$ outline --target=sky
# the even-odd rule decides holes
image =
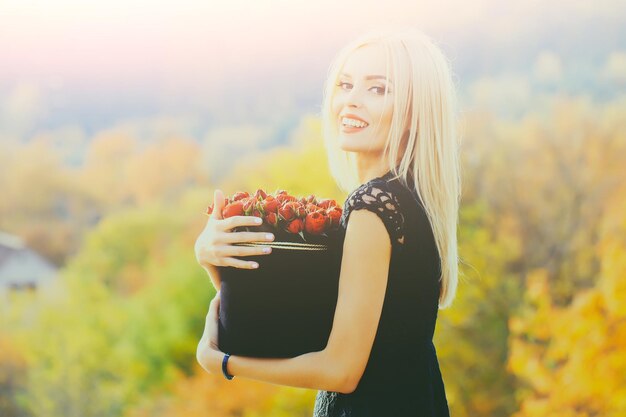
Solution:
[[[607,60],[609,51],[621,48],[626,51],[626,3],[622,0],[603,0],[596,2],[573,0],[538,1],[462,0],[433,1],[379,0],[314,1],[284,0],[172,1],[122,0],[96,1],[58,0],[54,1],[0,0],[0,122],[14,126],[16,132],[27,132],[26,126],[47,126],[77,123],[89,129],[114,123],[127,116],[201,112],[208,121],[228,103],[238,120],[252,114],[251,109],[276,104],[283,112],[300,105],[313,110],[320,97],[325,73],[334,53],[349,40],[370,28],[408,24],[416,26],[434,38],[450,56],[457,72],[465,79],[497,75],[501,71],[530,70],[538,55],[556,53],[564,66],[576,61],[584,70],[585,60]]]
[[[413,24],[432,34],[458,38],[464,33],[479,36],[491,32],[500,37],[514,38],[542,24],[560,24],[565,19],[592,22],[597,16],[624,15],[624,2],[614,1],[593,2],[565,0],[546,2],[533,0],[502,2],[493,0],[413,1],[380,1],[354,0],[338,2],[329,0],[303,1],[294,0],[164,1],[113,0],[102,2],[79,0],[34,1],[24,0],[3,0],[0,4],[0,58],[0,82],[6,83],[19,78],[33,78],[47,83],[84,82],[109,84],[152,79],[197,82],[199,78],[222,77],[227,74],[248,73],[251,66],[261,72],[285,65],[291,66],[299,61],[310,63],[319,58],[319,68],[324,68],[333,51],[359,32],[376,25]]]
[[[231,74],[248,73],[253,65],[255,71],[264,72],[285,64],[290,66],[299,61],[311,62],[315,56],[328,61],[329,53],[368,25],[407,23],[418,24],[428,31],[444,24],[465,25],[480,9],[482,0],[474,2],[469,8],[467,1],[454,2],[455,15],[442,16],[444,11],[426,3],[389,1],[383,6],[379,1],[361,1],[337,2],[324,0],[312,2],[275,0],[249,1],[240,0],[179,2],[113,0],[105,2],[75,1],[69,0],[36,2],[20,0],[0,3],[0,53],[3,62],[0,71],[0,81],[29,77],[52,83],[77,82],[121,83],[125,80],[170,79],[182,82]]]

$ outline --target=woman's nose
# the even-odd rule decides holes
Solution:
[[[349,106],[356,107],[360,107],[362,103],[362,97],[360,92],[359,89],[353,87],[350,91],[348,95],[346,104]]]

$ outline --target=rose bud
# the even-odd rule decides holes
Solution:
[[[238,215],[244,215],[243,204],[241,201],[235,201],[231,203],[230,203],[223,208],[222,213],[223,218],[227,218]]]
[[[284,220],[289,221],[290,221],[296,217],[296,213],[293,206],[291,202],[287,202],[282,206],[278,209],[278,213]]]
[[[285,193],[286,194],[280,194],[275,197],[279,202],[281,204],[292,201],[296,201],[296,197],[291,196]]]
[[[331,221],[331,226],[338,226],[340,223],[340,219],[342,215],[342,209],[336,206],[334,206],[327,210],[327,215]]]
[[[337,204],[335,200],[333,199],[322,199],[317,205],[325,209],[329,209],[331,207],[337,206]]]
[[[212,204],[208,206],[206,213],[207,215],[211,215],[213,211],[213,207],[214,205],[212,202]]]
[[[254,196],[256,200],[261,200],[265,199],[267,195],[265,191],[259,188],[255,193]]]
[[[290,208],[296,217],[302,217],[303,219],[303,216],[301,216],[301,206],[298,202],[294,201],[289,201],[291,202],[287,202],[283,205],[291,207]]]
[[[307,203],[306,206],[306,210],[308,214],[315,212],[322,210],[323,210],[315,204],[311,203]]]
[[[277,195],[282,194],[288,194],[287,191],[280,189],[282,190],[277,190],[275,194]]]
[[[279,205],[280,204],[278,200],[273,197],[269,195],[268,195],[264,201],[262,203],[263,209],[265,213],[274,212],[272,213],[277,213]]]
[[[310,213],[306,216],[304,226],[306,232],[317,235],[321,234],[325,231],[327,224],[328,219],[324,212],[317,212]]]
[[[307,203],[317,204],[316,198],[315,195],[312,194],[308,196],[305,199]]]
[[[265,217],[262,215],[264,214],[259,211],[260,210],[254,209],[252,213],[252,215],[257,217],[261,218]]]
[[[275,227],[277,227],[278,223],[278,217],[276,213],[274,212],[269,212],[265,217],[265,218],[264,222],[269,224]]]
[[[263,217],[266,213],[264,210],[264,206],[262,201],[259,201],[257,200],[254,207],[255,207],[256,210],[260,212]]]
[[[300,233],[303,229],[303,223],[302,219],[296,218],[290,222],[289,223],[286,228],[291,233]]]
[[[241,200],[241,199],[249,197],[249,193],[247,192],[239,191],[233,195],[232,200],[235,201]]]
[[[296,209],[296,215],[300,218],[304,219],[308,213],[307,213],[306,209],[303,205],[299,203],[295,203],[297,208]]]
[[[255,202],[254,197],[248,197],[241,200],[243,204],[243,208],[245,215],[252,215],[252,210],[253,210],[255,206]]]

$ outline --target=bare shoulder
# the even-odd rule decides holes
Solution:
[[[344,257],[346,248],[349,251],[356,250],[360,253],[377,253],[381,254],[387,252],[391,255],[391,241],[385,225],[380,217],[375,213],[371,211],[363,209],[355,209],[351,214],[346,226],[346,238],[344,246]]]

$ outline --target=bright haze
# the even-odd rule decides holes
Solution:
[[[432,2],[391,0],[383,2],[358,0],[340,1],[178,1],[174,2],[114,0],[105,2],[4,0],[0,6],[0,137],[23,141],[42,131],[74,127],[87,135],[120,124],[151,120],[202,139],[211,128],[238,123],[252,123],[279,126],[278,131],[286,131],[300,114],[318,112],[326,70],[335,52],[351,38],[372,27],[399,24],[413,24],[432,36],[449,54],[463,92],[470,98],[477,83],[495,82],[510,88],[512,83],[526,89],[527,77],[543,82],[543,87],[575,92],[588,88],[599,97],[612,93],[611,83],[626,66],[626,3],[622,1],[593,2],[564,0],[550,2],[485,0]]]

